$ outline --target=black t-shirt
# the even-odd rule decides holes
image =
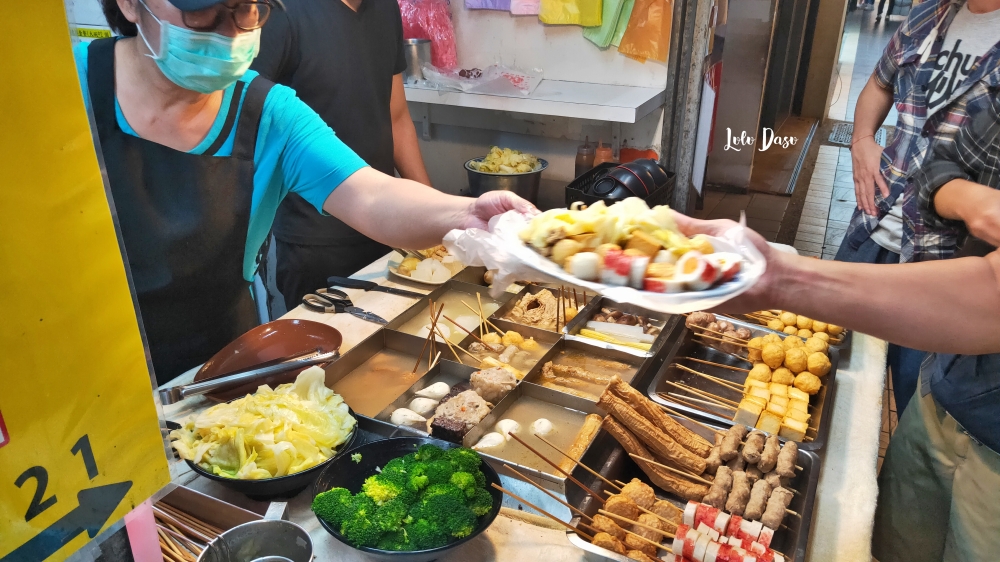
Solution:
[[[293,88],[301,99],[321,116],[343,142],[375,169],[390,175],[394,174],[392,126],[390,104],[393,77],[407,68],[403,52],[402,24],[397,0],[363,0],[356,13],[340,0],[283,0],[288,12],[276,8],[262,31],[260,53],[251,68],[276,82]],[[290,194],[279,207],[273,229],[276,238],[294,244],[343,245],[347,251],[365,237],[336,218],[319,214],[314,207],[297,195]]]

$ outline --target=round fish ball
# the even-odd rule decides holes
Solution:
[[[828,328],[828,324],[825,322],[814,320],[813,325],[811,329],[815,332],[826,332]]]
[[[793,348],[802,346],[802,340],[795,335],[791,335],[785,338],[782,342],[783,348],[787,350]]]
[[[762,338],[763,344],[772,343],[782,344],[782,339],[779,335],[775,334],[767,334]]]
[[[481,338],[484,343],[491,344],[500,344],[502,340],[501,335],[494,332],[489,332]]]
[[[818,393],[821,387],[821,380],[816,376],[808,372],[803,372],[795,377],[794,384],[795,387],[804,392],[811,395]]]
[[[808,370],[808,355],[806,351],[799,347],[785,350],[785,355],[783,365],[792,372],[797,374],[802,372]]]
[[[767,326],[770,329],[777,331],[782,331],[785,325],[778,319],[772,319],[768,321]]]
[[[761,361],[762,357],[762,352],[764,344],[762,337],[756,337],[749,340],[747,344],[748,354],[748,359],[753,363],[757,363]]]
[[[807,329],[799,329],[796,335],[800,338],[808,339],[808,338],[812,337],[813,333],[811,330]]]
[[[827,329],[827,333],[834,337],[839,336],[843,332],[843,328],[839,326],[831,324],[828,324]]]
[[[787,325],[783,330],[784,333],[790,335],[796,335],[798,331],[797,327],[794,325]]]
[[[772,371],[770,383],[771,382],[787,385],[792,385],[795,379],[795,374],[785,367],[781,367]]]
[[[813,336],[815,338],[817,338],[823,341],[828,343],[830,339],[830,336],[825,332],[815,332]]]
[[[772,369],[780,367],[785,359],[785,349],[779,344],[770,343],[765,345],[762,351],[762,360],[766,365]]]
[[[806,340],[804,347],[811,353],[817,352],[826,353],[829,347],[828,343],[819,337],[815,337],[819,334],[814,334],[814,336]]]
[[[785,326],[796,326],[797,317],[794,313],[788,312],[782,312],[779,318]]]
[[[772,372],[768,365],[761,363],[756,363],[748,374],[748,378],[758,380],[764,382],[770,382],[772,379]]]
[[[826,354],[821,352],[814,352],[808,356],[807,363],[808,371],[814,375],[821,377],[828,374],[832,366],[830,361]]]
[[[801,315],[797,315],[796,320],[796,326],[800,329],[812,329],[813,320],[807,317]]]

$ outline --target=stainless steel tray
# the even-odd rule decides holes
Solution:
[[[782,528],[775,530],[771,548],[784,554],[789,562],[805,560],[820,469],[821,460],[815,451],[806,451],[799,448],[797,465],[803,467],[788,486],[797,492],[788,508],[801,516],[786,515]],[[594,454],[590,460],[599,461],[592,464],[585,459],[586,464],[608,479],[627,482],[636,477],[652,486],[649,480],[619,444],[612,439],[612,445],[603,444],[609,449],[605,451],[596,451],[597,439],[591,448]],[[628,562],[628,558],[590,544],[573,532],[566,532],[569,541],[584,550],[588,560],[613,560],[617,562]],[[596,514],[600,506],[591,496],[583,494],[577,504],[570,497],[567,501],[589,516]],[[711,431],[676,416],[677,421],[712,442],[713,438]],[[588,473],[588,478],[580,478],[583,484],[600,494],[605,484]],[[681,507],[685,505],[684,501],[653,486],[659,499],[663,499]],[[578,525],[581,518],[577,516],[570,520],[571,524]],[[707,425],[725,430],[725,425],[711,423]],[[610,436],[603,430],[601,436]]]
[[[548,345],[554,345],[563,338],[562,334],[511,322],[506,320],[495,319],[488,321],[505,332],[508,331],[515,331],[525,337],[533,338],[538,342]],[[468,350],[470,344],[477,341],[474,337],[467,335],[465,339],[460,342],[459,346],[464,349]],[[465,354],[458,352],[462,363],[469,362],[471,365],[472,358]],[[456,358],[450,351],[442,354],[442,358],[447,358],[450,362]],[[488,331],[495,332],[491,327]]]
[[[645,357],[652,357],[662,348],[675,324],[682,321],[683,317],[669,314],[650,311],[632,304],[620,303],[604,297],[598,297],[591,300],[566,327],[567,338],[585,342],[594,346],[606,349],[622,351],[635,355]],[[580,330],[586,328],[586,324],[596,314],[606,307],[618,309],[627,314],[640,315],[664,323],[661,331],[654,341],[650,350],[646,351],[632,347],[613,344],[579,336]]]
[[[437,365],[416,382],[377,415],[376,419],[394,426],[390,420],[392,412],[399,408],[407,407],[410,401],[414,398],[416,393],[425,388],[438,382],[444,382],[452,386],[459,383],[468,383],[472,374],[479,369],[453,362],[439,361]],[[411,431],[418,431],[413,428],[405,428]],[[426,435],[427,431],[419,431],[422,434]]]
[[[552,290],[554,294],[558,292],[558,287],[554,288],[536,284],[530,284],[515,295],[489,317],[489,321],[504,320],[520,326],[525,326],[504,318],[525,295],[532,294],[536,294],[544,290]],[[587,293],[587,303],[584,303],[584,307],[592,301],[599,295]],[[566,326],[561,326],[557,332],[553,330],[545,330],[550,332],[565,333]],[[583,302],[583,296],[578,288],[577,295],[580,301]]]
[[[429,300],[438,300],[445,294],[454,290],[473,294],[478,293],[489,298],[489,287],[463,282],[453,278],[437,288],[426,296],[418,300],[407,309],[388,323],[384,329],[397,331],[402,326],[418,314],[429,314]],[[515,296],[509,293],[503,293],[499,298],[493,299],[501,302],[501,310]],[[455,277],[461,277],[464,273],[460,273]]]
[[[841,350],[842,355],[851,347],[853,330],[845,330],[839,344],[830,342],[830,347],[836,348]],[[783,336],[787,334],[771,329],[764,325],[745,319],[736,318],[728,315],[717,315],[728,321],[745,322],[751,325],[756,326],[767,331],[769,333],[776,333]]]
[[[690,357],[742,368],[749,368],[750,364],[705,344],[681,324],[682,335],[665,355],[665,361],[648,387],[647,394],[652,400],[701,419],[707,419],[726,426],[733,426],[733,421],[721,414],[713,414],[660,396],[661,391],[685,394],[666,382],[680,382],[696,389],[704,391],[738,402],[741,397],[741,393],[671,366],[678,357]],[[840,354],[838,349],[830,347],[829,354],[832,365],[829,374],[822,378],[823,383],[819,392],[810,399],[811,413],[808,436],[812,436],[814,440],[799,443],[800,449],[817,451],[823,448],[828,435],[835,391],[835,386]],[[706,374],[714,376],[742,385],[746,379],[746,373],[687,361],[685,365]],[[732,321],[733,325],[749,328],[754,337],[775,333],[763,326],[740,321]]]
[[[538,382],[544,365],[550,361],[562,351],[567,349],[584,351],[591,355],[627,364],[636,368],[636,373],[628,383],[635,388],[643,388],[642,384],[655,371],[654,367],[660,364],[655,357],[643,357],[615,349],[608,349],[593,345],[586,341],[572,340],[564,337],[549,349],[530,372],[526,374],[522,381],[543,386]],[[553,389],[547,389],[569,396],[576,396],[566,393]]]

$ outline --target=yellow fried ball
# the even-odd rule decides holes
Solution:
[[[794,384],[795,387],[804,392],[811,395],[818,393],[821,387],[821,380],[816,376],[808,372],[802,372],[795,377]]]
[[[501,335],[493,332],[489,332],[482,337],[483,342],[489,344],[500,344],[502,341]]]
[[[799,329],[797,333],[797,336],[804,339],[807,339],[813,336],[813,332],[811,330],[807,329]]]
[[[790,326],[786,326],[783,330],[784,333],[790,335],[796,335],[798,331],[798,330],[795,325],[788,325]]]
[[[534,351],[540,349],[539,343],[530,337],[524,340],[519,346],[521,350],[526,351]]]
[[[748,378],[758,380],[764,382],[770,382],[772,379],[772,372],[768,365],[761,363],[756,363],[748,374]]]
[[[816,332],[812,337],[817,338],[823,341],[828,343],[830,339],[830,335],[825,332]]]
[[[801,315],[797,315],[796,320],[796,326],[800,329],[812,329],[813,324],[813,320],[807,317]]]
[[[565,317],[565,321],[568,322],[574,319],[578,313],[578,309],[570,307],[567,307],[564,313]]]
[[[787,326],[792,326],[796,325],[796,314],[789,312],[782,312],[779,317],[783,324]]]
[[[796,336],[792,335],[786,338],[782,341],[782,345],[785,350],[791,349],[795,347],[800,347],[802,344],[802,340]]]
[[[763,337],[756,337],[749,340],[747,344],[748,354],[748,359],[753,363],[761,362],[763,346],[764,346]]]
[[[771,376],[771,382],[787,385],[792,385],[795,379],[795,374],[785,367],[781,367],[774,370]]]
[[[514,331],[507,331],[504,335],[502,339],[502,344],[506,346],[514,345],[518,346],[523,343],[524,339],[520,334]]]
[[[782,344],[782,339],[779,335],[775,334],[767,334],[762,338],[763,344],[772,343]]]
[[[769,367],[773,369],[781,366],[785,358],[785,349],[779,344],[770,343],[765,345],[762,351],[762,361]]]
[[[832,366],[830,361],[826,354],[821,352],[814,352],[808,356],[807,367],[808,365],[808,371],[814,375],[821,377],[828,374]]]
[[[826,332],[828,328],[828,324],[825,322],[814,320],[813,323],[812,330],[815,332]]]
[[[776,319],[772,319],[768,321],[767,326],[770,329],[777,331],[782,331],[784,328],[784,324],[780,320]]]
[[[783,365],[792,372],[797,374],[807,370],[808,368],[808,355],[806,351],[799,347],[785,350],[785,355]]]
[[[827,333],[834,337],[839,336],[843,332],[843,328],[839,326],[831,324],[828,324],[827,329]]]
[[[818,352],[826,353],[829,347],[828,343],[822,339],[818,337],[818,334],[814,334],[814,336],[806,340],[804,347],[811,353]]]

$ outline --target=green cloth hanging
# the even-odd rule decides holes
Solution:
[[[602,49],[608,48],[617,29],[620,15],[622,11],[622,7],[626,0],[604,0],[602,11],[602,25],[593,27],[587,27],[583,29],[583,36],[595,44]]]
[[[611,42],[613,46],[618,47],[627,28],[633,9],[635,0],[624,0],[621,9],[620,15],[616,23],[616,29]]]

